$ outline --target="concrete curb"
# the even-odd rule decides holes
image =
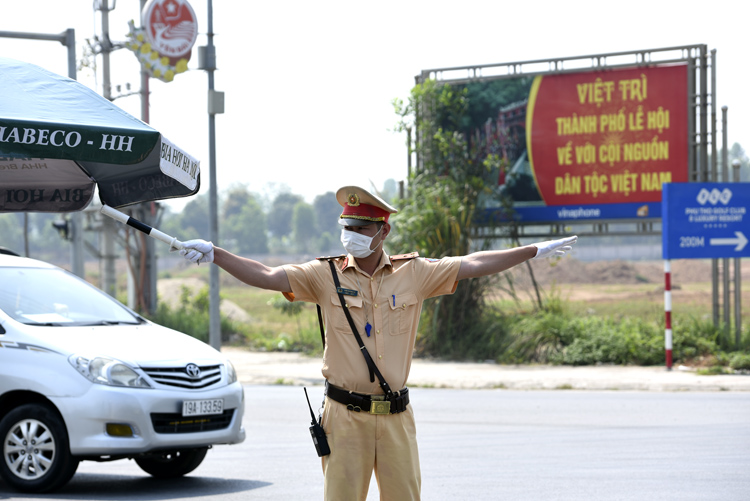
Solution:
[[[557,389],[586,390],[653,391],[750,391],[750,375],[728,375],[706,376],[698,375],[693,371],[675,368],[669,372],[663,367],[604,366],[586,366],[580,367],[537,365],[531,366],[510,366],[491,363],[462,363],[414,359],[408,384],[413,387],[472,389],[548,390]],[[223,347],[222,351],[233,363],[243,384],[323,385],[324,380],[321,374],[321,359],[296,353],[256,352],[234,347]]]

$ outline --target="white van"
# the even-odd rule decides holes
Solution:
[[[62,269],[43,262],[0,252],[0,476],[12,487],[23,492],[49,492],[70,481],[81,460],[106,461],[131,458],[147,473],[157,477],[178,477],[195,470],[213,444],[240,444],[246,436],[243,426],[244,394],[231,362],[218,351],[198,340],[148,321],[98,289]]]

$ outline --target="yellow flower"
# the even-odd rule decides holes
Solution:
[[[141,46],[140,51],[145,54],[151,52],[151,47],[150,43],[145,43]]]
[[[183,58],[178,61],[176,65],[176,71],[177,73],[181,73],[187,70],[188,68],[188,60]]]
[[[144,36],[142,33],[138,33],[136,37],[136,38],[139,42],[143,42],[145,37]]]
[[[171,82],[173,80],[174,76],[174,71],[170,70],[168,70],[164,73],[163,80],[167,82]]]
[[[158,52],[152,50],[149,56],[150,60],[154,61],[155,60],[159,58],[159,56]]]
[[[157,78],[160,78],[161,76],[161,70],[157,68],[153,70],[153,76]]]

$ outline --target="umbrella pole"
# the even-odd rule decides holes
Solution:
[[[109,217],[138,230],[148,235],[169,245],[171,249],[183,250],[183,243],[175,238],[160,231],[113,208],[106,205],[102,205],[101,213]]]

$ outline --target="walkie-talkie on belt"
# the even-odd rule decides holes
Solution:
[[[306,387],[303,387],[310,411],[312,420],[312,426],[309,428],[315,448],[319,457],[325,456],[330,454],[330,450],[325,432],[318,420],[316,419],[307,394]]]

